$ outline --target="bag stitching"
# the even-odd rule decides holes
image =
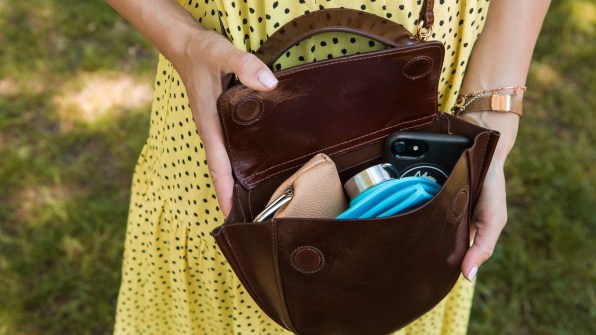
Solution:
[[[253,285],[250,280],[246,273],[246,272],[240,262],[237,254],[233,245],[230,241],[227,235],[225,230],[222,231],[222,232],[227,243],[229,245],[232,252],[236,261],[237,261],[238,266],[242,272],[250,289],[254,294],[257,298],[258,302],[262,305],[264,310],[271,316],[272,316],[276,315],[272,313],[271,312],[261,300],[259,295],[255,293],[257,292],[253,287]]]
[[[460,222],[464,215],[468,210],[468,206],[469,198],[467,192],[468,194],[468,185],[466,184],[462,184],[459,189],[455,194],[455,196],[452,201],[452,216],[456,223]],[[466,194],[466,202],[465,207],[461,214],[457,215],[456,214],[455,210],[456,200],[457,200],[460,193],[462,193],[462,192]]]
[[[400,126],[404,124],[416,122],[430,117],[425,115],[425,117],[403,122],[387,127],[381,129],[376,131],[365,134],[359,137],[342,142],[319,150],[308,153],[296,158],[278,164],[256,173],[250,176],[249,178],[257,176],[277,167],[312,155],[316,153],[321,152],[332,149],[336,147],[344,145],[351,142],[357,141],[361,139],[387,130],[396,127]],[[342,153],[346,150],[350,150],[357,146],[369,143],[370,141],[349,147],[333,154]],[[432,120],[428,122],[420,125],[421,126],[432,123]],[[379,138],[372,139],[372,141],[376,140]],[[434,115],[432,117],[434,120]]]
[[[402,122],[361,136],[357,138],[342,142],[301,156],[281,163],[254,174],[243,179],[249,186],[253,186],[267,179],[293,169],[299,165],[295,165],[285,169],[255,180],[251,182],[246,182],[257,176],[283,165],[299,160],[317,153],[326,151],[331,149],[348,143],[353,142],[377,133],[386,131],[388,129],[395,128],[408,123],[417,122],[429,118],[429,115],[418,119]],[[329,155],[337,155],[353,149],[359,146],[362,146],[376,141],[382,137],[377,137],[370,140],[345,148]],[[433,122],[435,115],[432,115],[430,121],[416,125],[419,126],[424,126]]]
[[[432,68],[434,64],[433,59],[427,56],[419,56],[410,60],[406,63],[402,69],[402,74],[407,78],[411,80],[416,80],[420,78],[424,77],[430,73],[432,73]],[[422,74],[417,76],[412,76],[405,73],[406,69],[410,63],[421,59],[430,60],[430,66],[428,70]]]
[[[252,189],[249,189],[248,192],[248,201],[249,213],[250,217],[254,219],[253,211],[252,210],[251,197]]]
[[[480,181],[481,175],[485,172],[483,172],[486,161],[486,153],[490,136],[489,134],[489,138],[486,139],[483,148],[482,155],[482,159],[479,171],[476,182],[475,198],[474,201],[477,202],[479,195],[480,190],[481,188]]]
[[[309,70],[331,65],[363,60],[373,58],[379,58],[392,53],[388,52],[369,56],[367,57],[361,57],[339,61],[341,60],[337,60],[326,64],[320,64],[316,66],[309,66],[308,68],[298,69],[284,73],[280,78],[283,78],[284,76]],[[299,157],[276,165],[245,178],[244,180],[250,179],[277,167],[305,157],[313,154],[316,152],[312,152]],[[324,150],[328,150],[337,146],[348,143],[393,127],[391,126],[374,132],[369,133],[352,140],[347,141],[316,151],[317,152]],[[223,122],[223,126],[227,142],[228,150],[231,156],[233,156],[229,139],[229,133],[225,122]],[[248,186],[252,186],[270,177],[296,167],[294,166],[277,173],[252,182],[246,182]],[[394,126],[399,126],[406,123],[410,123],[422,120],[432,116],[433,120],[436,114],[435,114],[429,116],[425,116],[420,118],[408,121],[402,122]],[[420,46],[421,49],[438,49],[441,54],[443,54],[442,49],[437,45],[431,45]],[[417,51],[420,49],[413,49],[411,50],[401,51],[405,54],[409,53],[413,51]],[[438,97],[434,96],[433,100],[436,107]],[[439,81],[438,75],[435,84]],[[346,149],[347,150],[354,148],[354,146]],[[238,98],[233,101],[241,100]],[[228,107],[228,112],[232,112],[231,111]],[[221,113],[225,115],[228,113]],[[421,124],[422,126],[426,124]]]
[[[246,215],[243,208],[240,197],[238,189],[241,186],[237,186],[236,195],[238,205],[239,204],[241,212],[242,212],[243,220],[246,221]]]
[[[323,253],[317,248],[313,246],[300,246],[293,251],[290,256],[290,263],[294,269],[304,274],[312,274],[320,271],[325,265],[325,258]],[[294,259],[295,254],[301,250],[307,249],[308,248],[313,249],[317,251],[321,257],[321,263],[317,268],[317,269],[310,271],[305,271],[301,269],[295,264]]]
[[[381,52],[377,54],[369,56],[365,56],[348,59],[342,60],[337,60],[327,63],[322,63],[318,65],[293,70],[287,69],[289,70],[281,75],[280,78],[282,78],[287,75],[293,74],[318,68],[332,65],[364,60],[372,58],[376,58],[385,57],[392,54],[390,51],[394,51],[394,49],[389,49],[391,50],[385,53]],[[396,53],[401,52],[405,55],[414,51],[418,52],[422,49],[437,49],[441,50],[440,46],[431,44],[432,45],[421,46],[420,49],[404,50],[395,49]],[[386,51],[385,49],[380,51]],[[309,64],[314,64],[313,62]]]
[[[277,228],[276,220],[272,220],[272,252],[273,264],[275,271],[275,275],[277,284],[278,294],[284,306],[283,312],[290,324],[290,326],[286,325],[289,329],[290,327],[294,332],[296,329],[291,318],[289,314],[289,309],[287,304],[282,286],[281,275],[280,277],[279,261],[276,262],[277,257],[275,256],[279,253],[276,253],[277,240],[276,236]]]
[[[232,105],[237,106],[236,104],[246,101],[251,99],[257,101],[259,104],[259,110],[258,115],[254,118],[248,121],[243,121],[239,119],[235,112],[230,111],[231,117],[234,122],[241,125],[246,126],[253,124],[260,120],[264,114],[264,109],[261,97],[253,94],[235,99],[232,101]]]

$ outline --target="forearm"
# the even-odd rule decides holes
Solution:
[[[493,0],[490,5],[484,29],[474,47],[461,89],[460,94],[466,94],[481,90],[512,86],[521,86],[525,84],[532,55],[537,38],[551,0]],[[496,167],[502,166],[516,139],[519,117],[511,113],[480,112],[466,114],[465,118],[482,126],[500,131],[502,135],[494,157]]]
[[[105,0],[128,21],[146,38],[167,58],[173,61],[184,55],[186,46],[189,42],[192,36],[207,29],[199,23],[174,0]]]

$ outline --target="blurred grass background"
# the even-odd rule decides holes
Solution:
[[[0,0],[0,334],[110,334],[113,326],[132,171],[147,134],[153,78],[157,59],[154,49],[104,2],[60,0],[10,2]],[[595,191],[595,96],[596,90],[595,51],[596,4],[591,1],[553,1],[535,53],[526,96],[526,112],[515,148],[506,166],[510,217],[492,260],[480,270],[469,334],[596,334]]]

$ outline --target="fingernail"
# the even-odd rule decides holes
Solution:
[[[473,281],[476,276],[478,271],[478,267],[474,266],[469,272],[467,276],[467,278],[470,282]]]
[[[262,84],[268,88],[272,88],[276,85],[278,81],[272,73],[268,71],[264,70],[260,74],[258,79]]]

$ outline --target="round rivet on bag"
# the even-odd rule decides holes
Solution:
[[[249,124],[258,120],[262,113],[262,105],[261,101],[254,97],[249,97],[239,102],[234,112],[233,117],[236,122],[242,124]]]
[[[314,273],[320,271],[323,267],[325,262],[324,257],[321,251],[314,247],[310,246],[301,246],[293,251],[290,257],[290,262],[292,266],[297,270],[302,273],[309,274]]]
[[[453,215],[456,221],[457,222],[461,221],[467,207],[468,199],[467,189],[465,188],[461,188],[455,197],[453,203]]]
[[[407,62],[403,69],[403,73],[406,78],[414,80],[421,78],[427,75],[431,72],[433,62],[431,58],[424,56],[419,56],[412,59]]]

